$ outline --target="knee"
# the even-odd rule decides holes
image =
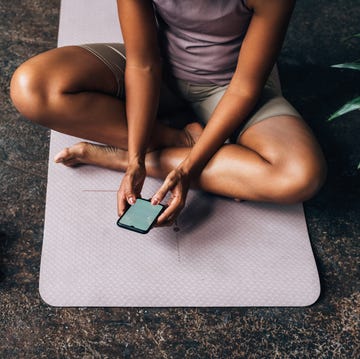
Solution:
[[[13,74],[10,84],[10,96],[14,105],[17,109],[25,118],[38,123],[43,124],[44,118],[44,110],[46,107],[48,96],[46,89],[46,83],[43,72],[41,70],[40,66],[30,60],[20,66]]]
[[[311,161],[306,161],[302,160],[287,166],[285,166],[284,170],[280,172],[278,180],[279,184],[278,201],[282,203],[299,203],[310,199],[319,191],[326,179],[327,169],[326,163],[323,157],[319,155],[319,158],[314,159]]]

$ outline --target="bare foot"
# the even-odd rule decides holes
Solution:
[[[82,164],[89,164],[119,171],[125,170],[127,165],[127,151],[122,150],[111,146],[106,146],[94,144],[86,142],[79,142],[73,146],[64,149],[55,156],[54,161],[57,163],[61,163],[67,166],[71,167]]]
[[[64,149],[55,156],[54,161],[57,163],[61,163],[67,166],[72,167],[83,164],[89,164],[98,166],[119,171],[123,171],[126,170],[127,164],[127,151],[111,146],[99,145],[86,142],[80,142],[72,146]],[[178,136],[177,141],[178,147],[192,147],[197,141],[203,130],[199,123],[191,123],[186,126],[182,132],[181,130],[182,136]]]

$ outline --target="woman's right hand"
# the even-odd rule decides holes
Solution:
[[[146,172],[145,165],[137,163],[135,164],[129,164],[129,165],[120,185],[117,195],[118,211],[118,215],[121,216],[129,206],[135,203],[137,198],[141,197],[141,192],[144,182],[146,176]]]

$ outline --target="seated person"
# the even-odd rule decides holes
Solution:
[[[119,215],[139,197],[147,174],[164,180],[162,185],[152,198],[152,204],[160,203],[170,191],[169,206],[158,219],[158,225],[172,225],[184,206],[189,186],[240,200],[292,203],[307,200],[319,190],[325,178],[326,168],[322,152],[311,131],[301,116],[281,94],[276,63],[294,6],[295,0],[216,0],[212,1],[118,0],[118,11],[124,44],[88,44],[57,48],[31,58],[17,69],[11,81],[11,95],[14,105],[28,119],[56,131],[105,144],[99,145],[83,142],[62,150],[54,160],[68,166],[79,164],[92,164],[125,172],[118,193],[118,209]],[[175,126],[174,114],[186,107],[192,109],[194,116]]]

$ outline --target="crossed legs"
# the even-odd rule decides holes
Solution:
[[[110,70],[98,59],[80,47],[65,47],[48,51],[29,60],[19,67],[11,80],[11,96],[15,106],[27,119],[60,132],[106,144],[101,146],[84,143],[77,144],[60,152],[54,160],[69,165],[84,163],[93,164],[121,171],[127,170],[127,123],[124,103],[114,96],[116,89],[116,82]],[[206,191],[225,196],[247,200],[289,203],[304,201],[315,194],[324,181],[326,168],[322,153],[312,133],[302,119],[292,116],[276,116],[257,123],[248,129],[241,135],[236,144],[230,144],[222,146],[205,168],[193,185]],[[163,178],[186,157],[191,145],[196,141],[202,131],[200,125],[192,124],[181,130],[173,129],[158,122],[154,130],[150,147],[146,159],[147,172],[150,176]]]

